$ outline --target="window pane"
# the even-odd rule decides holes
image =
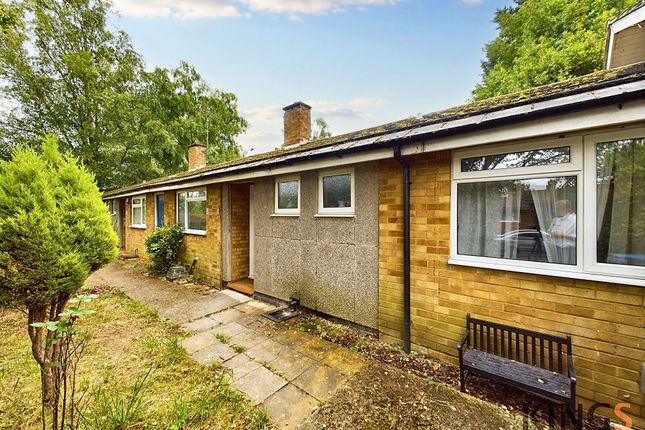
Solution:
[[[344,174],[340,175],[330,176],[323,177],[323,207],[328,208],[336,208],[351,207],[351,174]]]
[[[188,230],[195,230],[206,231],[206,201],[188,201]]]
[[[206,191],[204,190],[200,190],[202,191],[190,191],[187,193],[189,199],[206,198]]]
[[[143,209],[140,207],[133,207],[132,214],[132,224],[143,224],[142,217]]]
[[[278,182],[278,209],[298,209],[298,181],[285,181],[283,182]]]
[[[457,204],[458,254],[465,255],[576,265],[576,237],[577,231],[576,208],[576,177],[554,177],[535,179],[498,181],[458,184]]]
[[[597,262],[604,263],[637,266],[645,266],[645,138],[638,138],[597,144]]]
[[[570,146],[563,147],[508,153],[461,159],[461,171],[466,172],[492,170],[559,164],[570,162]]]
[[[186,229],[185,220],[186,196],[186,192],[181,192],[183,193],[179,193],[178,197],[177,218],[177,225],[181,227],[182,229]]]

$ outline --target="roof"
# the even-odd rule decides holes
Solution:
[[[624,11],[608,22],[608,26],[612,25],[612,24],[628,15],[644,6],[645,6],[645,0],[641,0],[638,2]]]
[[[236,160],[210,165],[194,170],[151,180],[104,193],[105,199],[157,185],[187,182],[194,179],[268,166],[293,161],[298,159],[327,156],[344,151],[367,150],[400,143],[401,139],[421,139],[449,129],[454,133],[469,126],[469,130],[484,123],[492,123],[496,119],[526,119],[526,115],[535,112],[534,106],[538,103],[561,99],[562,103],[546,103],[549,110],[566,107],[574,108],[584,103],[596,102],[601,98],[593,92],[645,80],[645,62],[609,70],[603,70],[587,75],[560,82],[466,104],[416,117],[412,117],[375,127],[341,135],[311,141],[277,150],[245,157]],[[504,116],[495,114],[502,111],[512,112]],[[586,93],[587,97],[569,97]],[[464,119],[478,118],[469,122]]]

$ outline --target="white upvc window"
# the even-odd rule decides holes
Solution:
[[[206,188],[176,192],[177,214],[177,223],[186,233],[202,235],[206,235],[207,215],[207,197]]]
[[[620,282],[645,285],[645,223],[639,217],[645,210],[645,128],[521,144],[501,145],[453,152],[451,215],[451,250],[450,263],[531,273],[615,282],[615,276],[625,277]]]
[[[146,197],[133,197],[131,205],[131,227],[138,228],[146,228]]]
[[[275,215],[296,216],[300,215],[300,177],[296,175],[297,176],[291,176],[276,178],[275,183],[275,208],[274,213]]]
[[[319,174],[318,207],[318,216],[353,216],[355,209],[355,192],[354,169],[341,169],[343,170],[324,171]]]

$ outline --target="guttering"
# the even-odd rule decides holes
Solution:
[[[405,353],[410,353],[411,349],[411,302],[410,298],[411,294],[410,289],[410,187],[411,183],[410,178],[410,170],[408,161],[401,156],[401,145],[394,147],[394,158],[401,164],[403,172],[403,222],[404,226],[403,233],[403,259],[404,271],[403,294],[404,316],[404,329],[403,348]]]

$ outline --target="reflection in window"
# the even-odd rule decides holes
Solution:
[[[206,232],[207,206],[206,201],[206,190],[200,190],[198,191],[179,192],[177,198],[177,224],[183,229],[190,232],[196,232],[201,233]]]
[[[323,208],[351,208],[351,173],[337,175],[327,176],[323,176]]]
[[[496,181],[458,184],[457,193],[457,252],[461,255],[477,256],[543,262],[572,265],[576,265],[577,233],[576,206],[577,197],[576,177],[554,177],[534,179]]]
[[[570,162],[570,146],[551,148],[526,151],[491,155],[477,157],[465,158],[461,159],[461,172],[467,172],[493,170],[524,167],[541,166],[555,164],[561,164]]]
[[[298,191],[299,181],[295,180],[291,180],[287,181],[281,181],[277,182],[277,192],[278,196],[277,201],[277,209],[279,210],[298,209]]]
[[[597,262],[604,263],[637,266],[645,266],[645,138],[640,138],[601,143],[596,146],[597,186]]]

